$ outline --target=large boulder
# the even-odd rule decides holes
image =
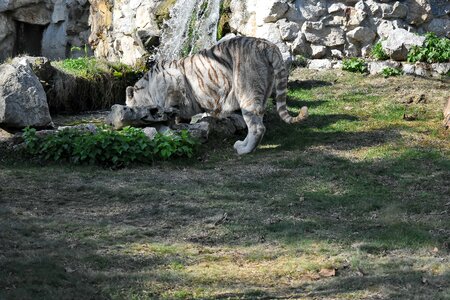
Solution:
[[[425,40],[425,37],[417,35],[408,31],[404,29],[396,29],[391,31],[387,40],[383,41],[382,44],[383,49],[393,60],[400,61],[405,61],[407,57],[409,50],[414,46],[422,46]]]
[[[28,126],[37,127],[47,127],[52,123],[47,102],[47,98],[44,90],[38,78],[33,72],[26,59],[12,64],[4,64],[0,66],[0,125],[9,128],[23,128]]]

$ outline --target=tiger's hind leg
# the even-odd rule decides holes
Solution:
[[[263,121],[263,111],[259,109],[258,113],[253,110],[248,110],[242,109],[242,113],[248,129],[248,133],[244,141],[238,141],[233,145],[239,155],[246,154],[254,151],[261,141],[263,137],[266,130]]]

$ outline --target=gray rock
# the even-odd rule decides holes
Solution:
[[[347,6],[343,3],[332,3],[328,8],[328,13],[330,14],[340,12],[344,12],[346,10]]]
[[[272,23],[277,21],[284,17],[284,16],[287,12],[289,10],[289,6],[287,3],[283,2],[275,1],[270,7],[268,14],[263,20],[264,22],[268,23]]]
[[[370,43],[375,39],[376,35],[370,28],[366,27],[362,27],[360,26],[348,32],[347,33],[347,39],[352,43],[359,43],[365,45],[369,44]]]
[[[341,59],[343,58],[343,54],[342,51],[341,51],[337,49],[333,49],[332,48],[331,53],[332,58],[337,59]]]
[[[42,55],[51,59],[54,60],[62,59],[66,57],[67,39],[66,29],[67,23],[65,22],[61,22],[57,24],[50,24],[46,29],[43,34],[42,47]]]
[[[434,63],[430,65],[433,72],[434,73],[437,75],[445,75],[449,73],[450,71],[450,63]]]
[[[446,18],[448,19],[433,19],[427,26],[427,31],[436,33],[439,36],[450,38],[450,19]]]
[[[291,41],[295,40],[299,33],[300,29],[299,25],[297,23],[291,22],[286,21],[286,19],[282,19],[278,21],[277,22],[280,32],[281,37],[283,41]]]
[[[409,9],[409,11],[406,20],[408,24],[417,25],[415,26],[428,22],[431,18],[432,16],[431,11],[431,7],[429,3],[431,1],[427,0],[406,0],[405,4],[406,4]]]
[[[46,82],[51,81],[53,76],[55,72],[55,68],[51,64],[50,60],[48,58],[44,57],[20,56],[22,57],[17,57],[12,60],[12,64],[21,64],[25,63],[32,69],[34,74],[38,77],[41,82],[46,80]]]
[[[47,102],[47,98],[44,89],[36,76],[25,59],[21,63],[9,64],[4,64],[0,66],[0,125],[13,128],[23,128],[28,126],[39,127],[46,127],[51,125],[52,123]]]
[[[0,142],[7,142],[11,140],[14,136],[12,133],[10,133],[7,131],[0,128]]]
[[[299,55],[306,56],[306,57],[311,55],[311,47],[307,41],[306,40],[305,35],[301,32],[299,32],[299,34],[297,38],[294,41],[291,46],[292,52],[295,55]]]
[[[404,4],[403,4],[398,1],[396,1],[393,5],[389,4],[381,4],[382,16],[383,19],[401,19],[406,17],[408,13],[408,7]]]
[[[153,127],[147,127],[143,129],[144,134],[151,140],[153,140],[158,133],[157,129]]]
[[[324,57],[326,55],[327,51],[327,47],[319,45],[311,45],[311,58],[315,59],[319,59]]]
[[[46,4],[47,3],[38,3],[35,5],[25,6],[18,8],[12,12],[12,17],[18,21],[32,24],[45,25],[49,24],[52,20],[52,12]]]
[[[422,46],[425,40],[425,37],[414,34],[403,29],[396,29],[391,31],[387,40],[382,41],[382,45],[383,49],[393,60],[400,61],[405,61],[408,53],[410,49],[414,46]]]
[[[59,126],[56,131],[60,131],[70,129],[74,129],[79,131],[86,132],[96,133],[98,129],[98,128],[95,124],[91,123],[86,123],[88,124],[83,124],[72,126]]]
[[[354,44],[349,43],[344,46],[344,53],[346,57],[357,57],[361,55],[361,51],[360,47],[355,44]]]
[[[327,59],[313,59],[308,62],[308,69],[319,70],[333,69],[333,63],[331,60]]]
[[[363,0],[362,2],[362,0],[357,3],[356,3],[354,8],[350,7],[346,13],[346,17],[347,21],[346,24],[346,29],[351,29],[358,26],[361,26],[364,21],[365,21],[367,16],[366,7]]]
[[[194,124],[178,124],[174,126],[175,131],[187,130],[191,135],[193,137],[200,141],[202,143],[203,143],[207,142],[212,129],[212,127],[211,123],[206,120],[204,120]]]
[[[8,11],[12,10],[25,6],[29,6],[41,2],[41,0],[0,0],[0,12]]]
[[[15,35],[16,31],[15,24],[12,18],[5,14],[0,13],[0,62],[11,56],[13,52],[15,41]]]
[[[314,0],[296,0],[295,2],[295,6],[307,20],[311,21],[315,21],[327,13],[327,8],[326,1]]]
[[[122,105],[113,105],[107,119],[108,120],[108,124],[112,125],[115,129],[120,129],[127,126],[140,127],[145,127],[159,123],[165,122],[166,123],[172,121],[176,117],[177,111],[173,109],[164,109],[156,107],[145,106],[141,106],[129,107]]]
[[[412,64],[403,63],[402,66],[403,73],[406,75],[415,75],[415,66],[416,65]]]
[[[319,22],[311,22],[307,21],[302,25],[302,30],[305,34],[306,40],[312,43],[332,47],[342,45],[344,45],[346,41],[345,36],[344,30],[342,28],[326,27],[323,23]]]
[[[415,75],[424,77],[428,77],[432,75],[432,71],[431,66],[430,64],[420,62],[415,64]]]
[[[403,21],[395,20],[383,20],[377,27],[377,34],[379,35],[381,39],[387,39],[392,31],[399,28],[404,28],[405,26],[406,25],[401,22]]]
[[[400,68],[401,64],[399,62],[393,61],[374,61],[368,63],[368,69],[370,74],[373,75],[377,74],[381,74],[384,69],[389,67],[392,68]]]

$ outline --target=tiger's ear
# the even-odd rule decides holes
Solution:
[[[128,86],[126,89],[126,106],[132,106],[133,99],[134,95],[134,88],[132,86]]]

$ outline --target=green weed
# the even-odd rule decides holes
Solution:
[[[367,64],[364,59],[358,58],[352,58],[348,59],[344,59],[342,63],[342,69],[346,71],[353,72],[361,73],[365,73],[368,71]]]
[[[398,68],[387,67],[382,70],[382,75],[386,78],[394,76],[398,76],[403,75],[403,71],[402,70]]]
[[[192,138],[187,131],[183,131],[179,134],[173,134],[167,135],[161,134],[157,134],[153,140],[148,139],[141,129],[131,127],[127,127],[120,131],[115,131],[110,128],[105,126],[100,128],[97,132],[83,131],[72,129],[65,129],[56,133],[41,138],[36,135],[36,130],[31,128],[26,128],[23,135],[28,153],[46,160],[60,161],[63,160],[78,164],[82,164],[86,163],[117,167],[126,166],[132,163],[150,163],[155,159],[168,159],[172,157],[192,156],[197,146],[197,142]]]
[[[430,32],[425,35],[425,41],[423,47],[415,46],[410,50],[408,54],[407,61],[413,63],[417,62],[438,63],[444,63],[450,61],[450,39],[445,37],[441,38],[437,37],[435,33]]]

